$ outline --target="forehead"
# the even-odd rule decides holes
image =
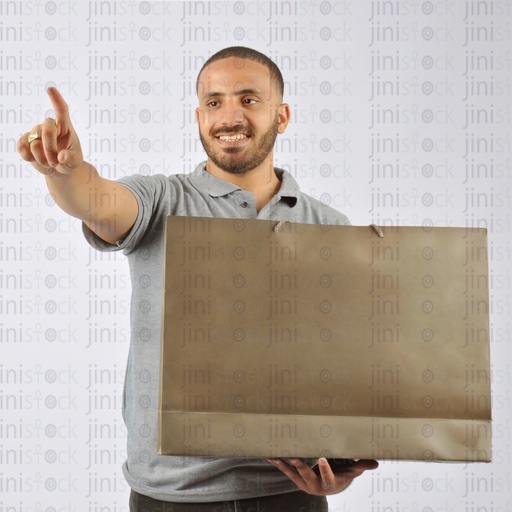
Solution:
[[[206,95],[216,92],[227,94],[232,94],[244,90],[251,89],[263,92],[267,94],[272,94],[275,88],[268,68],[262,64],[251,60],[234,57],[230,57],[212,63],[205,67],[199,77],[197,90],[199,99]]]

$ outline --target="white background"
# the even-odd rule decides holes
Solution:
[[[285,99],[291,106],[292,124],[277,143],[277,162],[294,174],[305,191],[347,214],[353,224],[475,226],[489,228],[490,295],[493,413],[493,462],[489,464],[443,464],[383,462],[378,471],[360,478],[347,492],[328,499],[333,511],[410,512],[503,512],[512,510],[511,473],[511,288],[511,132],[511,2],[507,0],[472,0],[336,1],[332,0],[207,2],[0,1],[0,441],[0,511],[127,511],[127,488],[120,470],[125,454],[125,433],[120,411],[129,332],[129,278],[124,257],[93,253],[82,238],[79,222],[60,212],[45,189],[44,179],[18,158],[14,141],[51,112],[44,88],[56,84],[67,100],[87,158],[106,176],[188,172],[204,159],[193,117],[195,77],[205,58],[221,48],[237,44],[253,47],[271,56],[281,68],[286,82]]]

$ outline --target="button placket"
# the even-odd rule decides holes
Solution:
[[[243,191],[239,191],[236,198],[241,218],[252,218],[253,214],[254,207],[253,202],[249,196],[248,198],[248,194]]]

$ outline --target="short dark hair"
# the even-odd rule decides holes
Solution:
[[[247,47],[237,46],[233,46],[221,50],[212,55],[204,64],[198,74],[196,85],[196,91],[198,90],[199,78],[204,69],[210,64],[217,61],[232,57],[254,61],[259,63],[267,67],[270,73],[271,78],[276,82],[281,99],[284,93],[284,81],[280,70],[276,64],[268,57],[259,51]]]

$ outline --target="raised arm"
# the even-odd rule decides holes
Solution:
[[[103,240],[113,244],[125,237],[135,221],[138,213],[138,205],[131,191],[119,183],[100,177],[95,167],[84,161],[79,139],[71,122],[67,104],[57,89],[51,87],[47,91],[55,112],[55,119],[48,118],[21,137],[17,143],[17,151],[24,160],[30,163],[39,172],[45,175],[48,188],[52,196],[61,209],[82,221]]]

